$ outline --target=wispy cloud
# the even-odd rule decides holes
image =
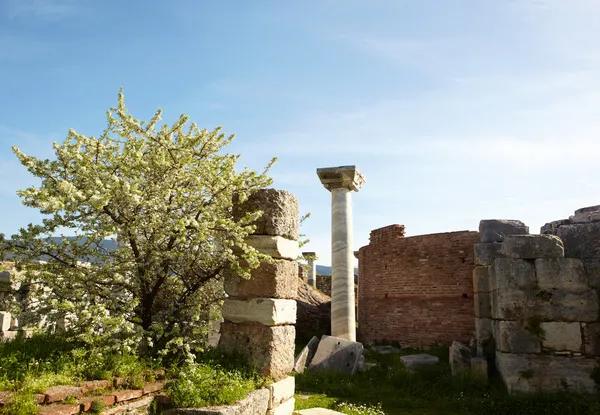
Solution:
[[[53,21],[59,20],[77,15],[82,12],[82,1],[72,0],[7,0],[7,11],[8,17],[12,19],[21,18],[32,18]]]

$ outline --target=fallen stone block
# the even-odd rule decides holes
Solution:
[[[264,376],[270,376],[275,382],[284,378],[294,369],[294,352],[295,330],[294,325],[268,326],[257,323],[240,323],[222,322],[221,327],[221,334],[218,347],[227,353],[238,352],[256,365],[259,372]]]
[[[86,412],[90,410],[94,401],[97,401],[106,406],[111,406],[115,404],[115,399],[114,395],[104,395],[100,396],[91,396],[80,399],[81,411]]]
[[[118,390],[113,392],[114,397],[115,395],[115,400],[117,403],[135,399],[139,398],[143,396],[143,390],[139,389],[140,390]]]
[[[297,240],[299,235],[299,205],[298,198],[293,194],[285,190],[269,189],[262,189],[250,195],[246,201],[240,203],[238,195],[234,197],[233,210],[233,214],[234,220],[238,221],[244,217],[247,212],[253,212],[260,211],[264,213],[261,216],[254,224],[256,227],[254,234],[263,235],[283,236],[290,239]]]
[[[482,357],[473,357],[470,363],[470,367],[472,375],[479,380],[487,383],[488,379],[488,362],[486,358]]]
[[[380,354],[392,354],[401,353],[401,349],[388,345],[383,345],[381,346],[374,346],[370,348],[371,350]]]
[[[534,259],[541,258],[558,258],[565,257],[563,243],[559,237],[552,235],[515,235],[506,237],[499,252],[505,257],[510,258]]]
[[[245,398],[236,403],[236,405],[239,409],[236,415],[263,415],[267,412],[270,396],[270,391],[266,388],[262,388],[249,393]]]
[[[507,220],[493,219],[491,220],[481,220],[479,226],[479,230],[481,242],[487,243],[504,241],[506,236],[528,234],[530,229],[522,222],[518,220]]]
[[[226,292],[230,297],[242,299],[262,297],[285,299],[294,299],[297,297],[298,283],[298,266],[295,261],[285,260],[273,260],[272,263],[263,262],[260,266],[252,271],[249,279],[242,278],[233,274],[230,269],[225,269],[224,286]]]
[[[439,357],[428,354],[415,354],[413,355],[407,355],[399,357],[401,361],[409,371],[415,370],[422,366],[430,365],[439,363]]]
[[[361,343],[334,337],[323,335],[320,341],[316,352],[310,364],[308,369],[312,371],[337,371],[349,374],[355,374],[359,368],[360,357],[362,356],[363,346]]]
[[[296,322],[296,316],[297,308],[295,300],[287,299],[257,298],[247,300],[225,299],[222,310],[222,316],[224,320],[236,323],[247,322],[255,322],[270,326],[293,324]]]
[[[67,398],[71,396],[76,398],[80,398],[83,394],[82,388],[75,386],[55,386],[48,388],[45,392],[45,403],[51,403],[60,402]]]
[[[580,292],[589,290],[588,280],[582,260],[575,258],[549,258],[545,259],[535,259],[535,265],[536,275],[539,288],[544,290],[553,289],[561,289],[573,292]]]
[[[495,337],[496,350],[503,352],[516,353],[541,353],[541,340],[543,337],[543,332],[536,324],[528,325],[527,323],[518,321],[496,321],[497,334]]]
[[[295,392],[295,379],[292,375],[280,381],[269,385],[270,396],[268,408],[271,409],[275,408],[281,405],[286,402],[294,396]]]
[[[600,321],[595,323],[582,323],[583,328],[584,346],[584,352],[586,356],[591,357],[600,357]]]
[[[600,222],[593,222],[589,223],[585,223],[561,226],[556,233],[560,237],[564,244],[566,257],[586,259],[591,258],[600,258]]]
[[[38,415],[72,415],[79,414],[80,410],[80,404],[53,404],[49,405],[41,406],[39,410]]]
[[[474,261],[476,265],[484,266],[488,266],[492,265],[495,259],[498,258],[503,257],[503,255],[500,251],[502,244],[500,243],[478,243],[474,245]]]
[[[295,398],[292,397],[277,407],[272,409],[267,410],[267,415],[291,415],[294,413],[295,403]]]
[[[299,254],[299,248],[298,241],[284,238],[280,236],[258,235],[251,235],[246,238],[247,245],[251,246],[263,254],[268,255],[276,259],[282,259],[295,260]]]
[[[582,336],[580,322],[544,322],[539,325],[543,333],[542,342],[542,346],[546,349],[550,349],[556,351],[564,351],[581,352],[582,346]]]
[[[298,373],[303,373],[305,369],[309,366],[317,350],[319,342],[318,338],[313,336],[309,342],[304,348],[298,355],[295,359],[294,364],[294,370]]]
[[[473,356],[473,351],[469,346],[457,341],[453,341],[449,349],[449,362],[452,374],[457,375],[465,371],[470,368],[471,364],[471,360]]]

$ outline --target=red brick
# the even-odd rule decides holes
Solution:
[[[103,395],[101,396],[95,396],[83,398],[80,401],[82,411],[88,411],[91,407],[93,401],[97,400],[104,404],[104,405],[111,406],[115,404],[115,395]]]
[[[40,407],[39,415],[72,415],[80,413],[80,404],[54,404],[52,405],[46,405]]]
[[[78,398],[82,396],[83,392],[81,387],[73,386],[54,386],[49,388],[45,392],[45,403],[51,403],[58,402],[62,401],[68,397],[71,396]]]
[[[117,403],[120,402],[126,401],[139,398],[143,396],[143,390],[139,389],[141,390],[123,390],[115,391],[113,394]]]
[[[110,389],[112,386],[112,382],[108,380],[95,380],[91,381],[86,381],[81,383],[81,387],[84,393],[86,393],[90,391],[101,389]]]
[[[359,340],[366,343],[396,341],[407,347],[422,347],[436,344],[450,345],[453,340],[467,342],[474,335],[475,323],[473,292],[474,244],[480,241],[478,232],[463,231],[408,237],[404,237],[404,226],[393,225],[388,227],[372,231],[370,244],[359,249],[358,328]]]
[[[149,383],[145,385],[144,384],[143,393],[144,395],[152,393],[157,392],[163,389],[166,384],[166,382],[162,381],[163,382],[159,382]]]

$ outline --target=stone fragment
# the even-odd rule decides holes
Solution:
[[[115,404],[115,399],[114,395],[103,395],[101,396],[91,396],[80,399],[80,403],[82,411],[86,412],[90,410],[92,406],[94,401],[97,401],[106,406],[111,406]]]
[[[145,384],[143,389],[143,393],[144,395],[157,392],[160,391],[165,387],[166,383],[165,381],[160,381],[158,382],[154,382]]]
[[[311,371],[338,371],[343,373],[352,374],[357,373],[359,361],[363,351],[363,346],[361,343],[325,335],[323,335],[320,341],[316,352],[308,368]]]
[[[479,266],[474,268],[473,273],[473,291],[476,292],[489,293],[491,290],[491,284],[490,267],[486,266]]]
[[[240,323],[222,322],[221,327],[221,335],[218,346],[226,353],[239,352],[256,366],[263,376],[269,376],[275,381],[285,378],[294,368],[294,353],[295,329],[293,325],[273,326],[266,326],[256,323]]]
[[[112,386],[112,382],[108,380],[96,380],[92,381],[85,381],[80,383],[79,386],[81,386],[83,394],[84,393],[100,389],[110,389]]]
[[[413,355],[409,355],[401,356],[400,359],[401,361],[409,371],[415,370],[422,366],[430,365],[439,363],[439,357],[428,354],[415,354]]]
[[[565,256],[568,257],[585,259],[592,258],[600,258],[600,222],[593,222],[580,224],[565,225],[558,228],[557,235],[562,239],[565,249]]]
[[[545,258],[535,260],[535,266],[537,279],[539,288],[544,290],[553,289],[562,289],[573,292],[589,291],[588,280],[582,260],[575,258]]]
[[[296,313],[297,309],[295,300],[264,298],[256,298],[248,300],[244,300],[226,299],[223,304],[222,315],[224,320],[236,323],[249,322],[255,322],[270,326],[274,326],[288,324],[294,324],[296,321]]]
[[[246,397],[235,404],[239,408],[237,414],[242,415],[264,415],[267,411],[269,402],[270,394],[269,390],[266,388],[262,388],[249,393]]]
[[[298,355],[295,359],[294,364],[294,370],[298,373],[303,373],[305,369],[309,366],[316,352],[319,343],[319,339],[313,336],[309,342]]]
[[[264,297],[284,299],[295,299],[297,295],[298,283],[298,266],[295,261],[285,260],[273,260],[272,263],[263,262],[260,266],[252,271],[249,279],[242,278],[233,274],[230,269],[226,269],[225,273],[224,284],[225,291],[230,297],[243,299],[248,298]]]
[[[473,355],[472,349],[468,346],[462,343],[457,341],[453,341],[449,349],[449,362],[452,374],[457,375],[465,371],[470,368],[471,362]]]
[[[565,257],[563,244],[559,237],[552,235],[516,235],[506,237],[500,250],[501,254],[509,258],[535,259],[540,258],[556,258]]]
[[[295,379],[292,375],[288,377],[283,379],[270,385],[268,388],[270,392],[270,396],[268,408],[271,409],[275,408],[287,401],[294,396],[295,392]]]
[[[371,350],[376,352],[380,354],[392,354],[401,353],[401,349],[388,345],[384,345],[380,346],[374,346],[370,348]]]
[[[80,413],[80,404],[54,404],[50,405],[41,406],[39,410],[38,415],[72,415]]]
[[[600,321],[595,323],[588,324],[583,327],[584,347],[584,351],[586,356],[591,357],[600,357]]]
[[[117,403],[135,399],[139,398],[143,396],[143,390],[139,389],[141,390],[118,390],[113,392],[114,397],[115,395],[115,400]]]
[[[503,256],[500,251],[502,244],[500,243],[476,243],[474,246],[474,261],[476,265],[484,266],[488,266],[492,265],[495,259]]]
[[[481,220],[479,226],[479,230],[481,242],[487,243],[504,241],[505,237],[511,235],[520,235],[529,233],[529,229],[523,222],[516,220],[505,220],[493,219],[491,220]]]
[[[592,394],[596,392],[596,385],[591,376],[597,365],[596,360],[577,357],[556,356],[540,354],[534,355],[506,353],[497,351],[496,356],[496,366],[509,392],[552,392],[565,391]]]
[[[0,312],[0,331],[5,332],[5,331],[9,331],[11,326],[11,313],[9,312]]]
[[[595,205],[597,206],[592,206],[579,209],[574,212],[574,215],[569,219],[574,223],[585,223],[597,221],[600,221],[600,205]]]
[[[543,320],[550,321],[592,322],[598,319],[599,307],[598,296],[596,292],[592,290],[576,293],[568,292],[570,291],[552,289],[554,290],[540,290],[536,293],[537,301],[537,313]]]
[[[470,366],[471,372],[473,376],[483,382],[487,383],[488,379],[488,360],[484,357],[474,357],[471,359]]]
[[[475,314],[476,318],[491,318],[491,293],[487,292],[474,292],[474,298]]]
[[[267,410],[267,415],[291,415],[294,413],[295,403],[295,399],[292,397],[277,407],[272,409]]]
[[[67,398],[71,396],[77,398],[81,397],[83,394],[82,388],[75,386],[55,386],[48,388],[45,392],[45,403],[51,403],[60,402]]]
[[[247,245],[251,246],[263,254],[268,255],[276,259],[282,259],[295,260],[299,254],[299,248],[298,241],[284,238],[280,236],[258,235],[251,235],[246,238]]]
[[[496,323],[498,334],[495,338],[496,346],[496,350],[503,352],[518,353],[541,353],[541,338],[543,338],[543,333],[536,324],[517,322],[519,321],[497,321]]]
[[[554,221],[546,224],[542,226],[540,230],[540,234],[546,234],[557,235],[557,229],[561,226],[565,225],[572,224],[571,220],[569,219],[564,219],[562,220]]]
[[[523,259],[503,258],[498,258],[491,268],[491,285],[492,291],[510,289],[532,289],[537,286],[533,264]]]
[[[293,194],[285,190],[269,189],[262,189],[249,196],[248,200],[242,203],[238,203],[240,198],[234,197],[233,212],[234,220],[239,221],[248,212],[263,211],[262,215],[254,224],[256,227],[254,234],[259,235],[264,235],[283,236],[289,239],[297,240],[299,235],[299,207],[298,198]]]
[[[565,322],[542,322],[540,327],[544,334],[542,340],[542,347],[556,351],[564,351],[581,352],[582,342],[582,336],[580,323],[576,322],[569,323]]]

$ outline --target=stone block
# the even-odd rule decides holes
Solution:
[[[226,292],[230,297],[237,298],[249,298],[264,297],[286,299],[295,299],[297,295],[298,283],[298,266],[295,261],[285,260],[273,260],[272,263],[263,262],[260,266],[252,271],[249,279],[245,279],[235,275],[228,268],[225,272],[224,287]]]
[[[593,394],[596,390],[596,385],[591,375],[597,365],[596,360],[582,357],[566,357],[540,354],[534,355],[521,355],[496,351],[496,366],[510,393],[521,392],[553,392],[564,391]]]
[[[328,409],[322,408],[309,408],[311,409],[307,409],[301,410],[296,412],[297,415],[343,415],[342,413]]]
[[[584,267],[588,280],[588,285],[595,289],[600,289],[600,259],[585,259],[582,260]]]
[[[487,384],[488,378],[488,362],[486,358],[482,357],[473,357],[470,363],[470,367],[472,375],[481,381]]]
[[[56,404],[54,405],[49,405],[40,407],[38,415],[74,415],[80,412],[80,404]]]
[[[504,241],[505,237],[511,235],[529,234],[529,229],[523,222],[516,220],[506,220],[494,219],[492,220],[481,220],[479,226],[479,230],[481,241],[485,243],[496,242],[500,242]]]
[[[11,327],[11,313],[9,312],[0,312],[0,331],[3,332],[9,331]]]
[[[298,198],[293,194],[287,191],[272,189],[262,189],[252,194],[244,203],[238,203],[238,199],[234,197],[233,213],[234,219],[238,221],[248,212],[262,211],[263,215],[255,222],[256,230],[253,234],[260,235],[264,235],[283,236],[289,239],[297,240],[299,235],[299,207]]]
[[[538,316],[538,311],[536,308],[537,303],[532,290],[512,289],[506,288],[491,294],[491,310],[492,318],[506,320],[524,320]]]
[[[568,322],[544,322],[539,325],[543,332],[542,345],[545,349],[550,349],[554,351],[562,351],[581,352],[582,344],[582,336],[580,323],[576,322],[566,323]]]
[[[318,347],[319,341],[317,337],[313,336],[309,342],[298,355],[295,359],[294,364],[294,370],[298,373],[303,373],[305,369],[309,366],[315,354]]]
[[[295,260],[299,254],[299,248],[298,241],[284,238],[280,236],[258,235],[251,235],[246,238],[246,243],[265,255],[268,255],[276,259],[282,259]]]
[[[536,259],[539,258],[560,258],[565,256],[563,244],[559,237],[552,235],[515,235],[506,237],[499,252],[504,256],[508,258]]]
[[[483,344],[489,341],[493,336],[492,320],[488,318],[475,318],[476,335],[476,339],[479,344]]]
[[[457,375],[464,372],[471,367],[471,360],[473,356],[473,351],[469,346],[457,341],[453,341],[449,349],[449,362],[451,370],[452,375]]]
[[[372,346],[370,349],[380,354],[392,354],[401,353],[401,349],[398,348],[390,345],[382,345],[380,346]]]
[[[422,366],[425,366],[439,363],[439,357],[427,354],[415,354],[413,355],[409,355],[401,356],[400,359],[401,361],[409,371],[413,371],[417,369]]]
[[[591,258],[600,258],[600,222],[585,223],[569,225],[565,225],[558,228],[557,234],[562,240],[564,245],[566,257],[586,259]]]
[[[269,385],[270,396],[268,409],[272,409],[277,407],[284,403],[294,396],[295,392],[295,379],[292,375],[280,381]]]
[[[475,314],[476,318],[491,318],[491,293],[487,292],[474,292],[474,298]]]
[[[600,357],[600,322],[587,324],[583,323],[584,352],[586,356],[591,357]]]
[[[554,221],[546,224],[542,226],[540,230],[540,234],[546,234],[557,235],[557,229],[561,226],[565,225],[572,224],[571,220],[569,219],[564,219],[562,220]]]
[[[505,258],[498,258],[491,268],[491,285],[492,291],[498,290],[501,291],[507,289],[513,290],[518,289],[525,289],[523,290],[534,289],[537,285],[535,275],[534,267],[532,263],[523,259]]]
[[[53,403],[62,401],[70,396],[77,398],[81,397],[83,394],[82,388],[75,386],[52,386],[54,387],[47,388],[45,392],[45,403]]]
[[[267,410],[267,415],[291,415],[294,413],[295,405],[295,399],[292,397],[277,407],[272,409]]]
[[[238,408],[236,415],[264,415],[267,411],[270,397],[270,393],[267,388],[263,388],[251,392],[244,398],[235,404]]]
[[[595,205],[597,206],[592,206],[579,209],[574,212],[574,215],[569,219],[574,223],[585,223],[597,221],[600,221],[600,205]]]
[[[270,376],[275,381],[285,378],[292,371],[294,364],[295,327],[291,325],[277,326],[266,326],[256,323],[240,323],[222,322],[221,327],[221,335],[219,341],[219,346],[225,353],[237,352],[242,354],[260,371],[263,376]]]
[[[140,390],[119,390],[112,392],[115,397],[115,401],[118,403],[127,401],[137,399],[143,396],[143,390],[139,389]]]
[[[535,260],[535,265],[536,275],[538,283],[538,287],[543,290],[554,289],[559,289],[574,292],[589,291],[588,280],[582,260],[575,258],[545,258]]]
[[[489,293],[491,290],[491,282],[490,267],[486,266],[479,266],[474,268],[473,273],[473,291],[476,292]]]
[[[500,243],[478,243],[474,245],[474,261],[476,265],[487,266],[492,265],[495,259],[503,256],[500,251],[502,244]]]
[[[354,374],[358,371],[360,358],[362,356],[363,346],[361,343],[325,335],[323,335],[320,341],[316,352],[308,368],[311,371],[336,371],[348,374]]]
[[[225,299],[222,310],[222,316],[224,320],[236,323],[249,322],[255,322],[270,326],[293,324],[296,322],[296,314],[297,308],[295,300],[283,299],[261,298],[256,298],[245,300]]]
[[[525,322],[511,321],[497,321],[496,323],[498,334],[495,339],[496,350],[503,352],[516,353],[541,353],[541,340],[538,327],[532,327]]]
[[[594,291],[590,290],[584,292],[574,293],[568,291],[552,289],[554,290],[539,290],[536,295],[537,297],[537,313],[543,320],[550,321],[590,322],[598,320],[599,310],[598,294]]]

